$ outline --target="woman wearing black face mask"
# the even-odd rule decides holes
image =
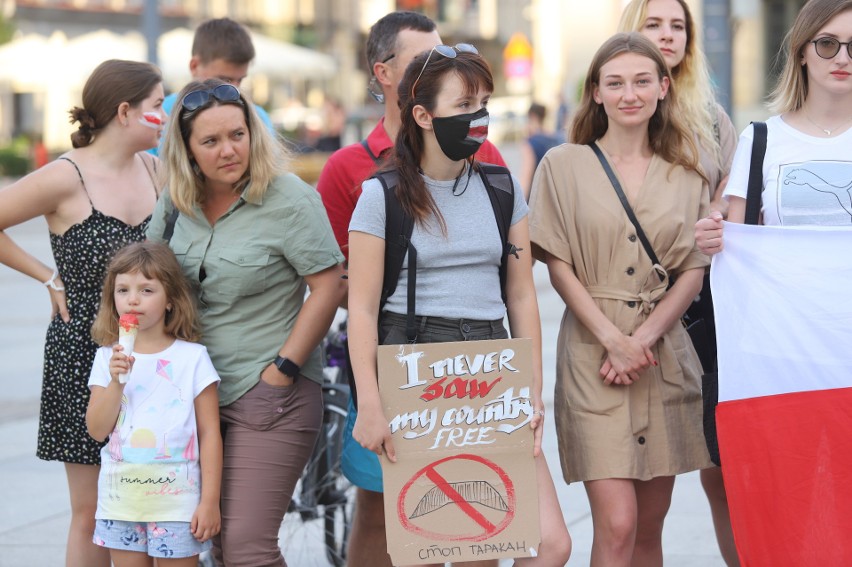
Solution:
[[[516,565],[564,565],[570,553],[570,540],[540,445],[544,413],[541,398],[541,336],[536,295],[532,275],[526,205],[518,181],[511,177],[514,193],[504,205],[513,210],[506,240],[514,244],[518,255],[506,257],[505,305],[501,293],[500,268],[505,244],[489,193],[488,176],[481,174],[482,166],[472,158],[487,136],[488,113],[485,107],[493,89],[490,68],[471,45],[461,44],[454,47],[439,46],[413,59],[398,88],[402,123],[388,167],[381,174],[385,180],[396,178],[395,194],[404,212],[415,221],[406,263],[399,274],[395,290],[382,305],[386,226],[385,194],[379,179],[366,180],[350,224],[349,291],[349,343],[357,389],[358,414],[352,434],[369,458],[344,452],[343,459],[371,459],[379,476],[377,456],[384,451],[393,463],[396,459],[387,420],[383,413],[377,386],[377,345],[409,343],[408,330],[416,330],[416,343],[508,338],[502,319],[507,313],[513,337],[532,338],[534,349],[533,421],[542,539],[537,558],[517,559]],[[408,269],[415,268],[416,281],[413,305],[407,300]],[[408,309],[414,313],[414,329],[406,329]]]

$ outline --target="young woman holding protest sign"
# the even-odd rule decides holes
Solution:
[[[555,405],[563,474],[567,482],[583,481],[590,500],[594,529],[591,566],[662,565],[662,526],[669,507],[675,475],[710,466],[701,425],[700,362],[679,319],[700,289],[707,261],[695,247],[690,225],[708,209],[709,197],[694,138],[682,120],[667,64],[654,44],[638,32],[613,36],[597,51],[586,78],[582,100],[571,130],[571,143],[549,151],[538,168],[532,189],[530,229],[535,255],[547,263],[553,285],[566,304],[559,340]]]
[[[414,224],[407,257],[421,283],[416,288],[414,305],[408,302],[409,271],[405,265],[394,281],[396,290],[383,300],[386,244],[385,194],[381,182],[375,178],[366,181],[350,225],[349,300],[351,353],[358,394],[358,415],[352,435],[365,450],[396,460],[388,422],[382,410],[377,384],[377,345],[508,338],[502,319],[507,312],[513,336],[532,338],[534,351],[533,422],[542,541],[536,558],[517,559],[517,565],[564,565],[570,553],[570,542],[552,480],[540,449],[544,408],[541,398],[540,324],[531,267],[525,203],[518,182],[513,178],[511,225],[505,239],[514,244],[517,257],[504,254],[505,241],[493,210],[481,165],[471,158],[487,136],[488,112],[485,108],[494,86],[488,65],[472,45],[460,44],[454,47],[439,46],[415,58],[407,69],[398,89],[402,121],[387,171],[397,178],[394,195]],[[506,262],[505,305],[501,297],[500,263]],[[406,329],[409,309],[413,315],[414,329]],[[374,472],[381,487],[381,470]]]
[[[638,31],[653,41],[660,49],[671,73],[672,84],[676,87],[684,121],[695,135],[702,169],[709,181],[711,211],[719,211],[723,216],[727,214],[727,203],[722,197],[736,146],[736,132],[730,119],[721,106],[716,102],[706,60],[698,39],[696,25],[687,3],[683,0],[632,0],[624,9],[619,27],[621,32]],[[704,369],[705,410],[711,409],[716,397],[708,398],[708,392],[715,392],[716,366],[715,324],[708,272],[700,294],[687,311],[688,320],[698,332],[689,332]],[[726,495],[720,467],[710,467],[701,471],[701,481],[708,498],[720,551],[727,565],[733,567],[738,564],[730,523]],[[715,417],[711,410],[704,417],[708,448],[715,463],[719,463],[718,448],[715,438]]]

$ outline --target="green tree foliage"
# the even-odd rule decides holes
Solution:
[[[2,17],[0,14],[0,45],[7,43],[11,40],[15,31],[15,27],[12,21]]]

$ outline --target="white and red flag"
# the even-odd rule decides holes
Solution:
[[[852,565],[852,228],[803,228],[759,227],[725,223],[725,250],[713,258],[711,281],[716,317],[719,369],[719,402],[716,414],[721,460],[736,543],[742,567],[823,567]]]

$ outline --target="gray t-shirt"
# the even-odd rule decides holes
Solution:
[[[461,192],[468,175],[464,173],[454,196],[452,190],[455,180],[439,181],[423,176],[426,185],[443,216],[447,227],[447,234],[443,235],[435,218],[430,219],[425,227],[415,222],[411,241],[417,251],[417,284],[415,310],[417,315],[484,320],[502,319],[506,312],[501,296],[499,273],[502,248],[496,219],[486,189],[480,176],[476,172],[471,176],[467,189]],[[371,179],[363,183],[361,192],[348,229],[385,238],[385,208],[384,193],[379,180]],[[397,288],[386,304],[385,310],[399,314],[407,313],[407,295],[408,259],[406,255]],[[525,217],[529,210],[517,180],[513,177],[515,196],[512,226]]]

